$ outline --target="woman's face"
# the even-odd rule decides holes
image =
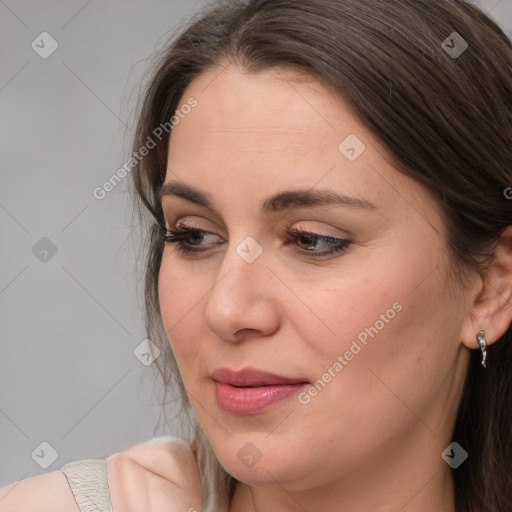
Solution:
[[[417,474],[439,464],[449,469],[439,454],[450,443],[450,429],[458,403],[468,352],[459,342],[470,304],[463,293],[454,301],[454,282],[450,283],[445,234],[438,207],[421,185],[393,169],[380,146],[337,96],[314,80],[292,80],[293,74],[276,71],[248,75],[231,65],[200,76],[187,89],[177,110],[183,114],[171,133],[166,184],[178,184],[161,198],[166,221],[173,230],[187,226],[194,231],[180,243],[198,252],[180,253],[177,243],[166,243],[160,268],[159,289],[162,319],[193,409],[222,466],[237,479],[251,485],[276,486],[294,490],[325,486],[341,478],[355,483],[361,475],[378,475],[381,482],[396,468],[414,465]],[[259,370],[300,382],[292,385],[255,375],[253,381],[230,381],[242,388],[214,382],[230,380],[218,368]],[[290,230],[306,231],[311,235],[287,234]],[[185,187],[196,192],[184,198]]]

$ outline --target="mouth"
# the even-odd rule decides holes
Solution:
[[[224,367],[219,368],[212,372],[212,376],[213,380],[219,382],[230,385],[234,387],[255,387],[281,385],[291,385],[308,383],[307,379],[303,378],[295,378],[287,377],[275,374],[258,369],[246,368],[237,371]]]
[[[306,379],[286,377],[256,369],[246,368],[239,371],[235,371],[228,368],[219,368],[212,373],[215,394],[218,406],[225,412],[238,416],[259,414],[273,406],[297,393],[302,389],[310,384]]]

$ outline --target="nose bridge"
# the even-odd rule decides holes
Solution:
[[[219,276],[216,284],[213,289],[212,298],[214,294],[220,295],[226,293],[233,299],[238,297],[241,300],[247,300],[243,298],[248,295],[258,295],[262,292],[257,282],[261,283],[264,278],[264,274],[269,271],[267,270],[263,256],[263,247],[253,236],[247,236],[235,245],[230,244],[226,251],[222,264],[219,270]]]
[[[250,329],[268,332],[276,326],[277,314],[273,300],[271,290],[266,284],[266,280],[271,277],[265,262],[263,246],[253,237],[247,236],[235,245],[230,245],[225,252],[223,262],[219,269],[218,278],[208,299],[205,312],[205,320],[209,329],[225,340],[233,339],[237,331],[244,329]]]

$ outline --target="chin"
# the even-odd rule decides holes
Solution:
[[[260,451],[251,441],[247,440],[241,443],[237,441],[236,446],[224,447],[214,450],[219,461],[227,473],[237,480],[249,486],[272,487],[279,485],[291,490],[303,488],[307,480],[311,480],[311,466],[307,467],[306,462],[298,452],[296,457],[290,457],[291,449],[286,455],[269,443]]]

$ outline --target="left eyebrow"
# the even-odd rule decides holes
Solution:
[[[279,212],[288,209],[295,209],[316,207],[323,206],[340,206],[370,210],[376,212],[380,211],[376,205],[365,199],[343,195],[328,189],[299,189],[281,192],[269,197],[262,202],[262,210],[266,213]],[[193,203],[213,210],[214,206],[212,196],[181,182],[175,181],[170,181],[162,185],[157,191],[157,198],[161,203],[163,196],[177,196]]]

